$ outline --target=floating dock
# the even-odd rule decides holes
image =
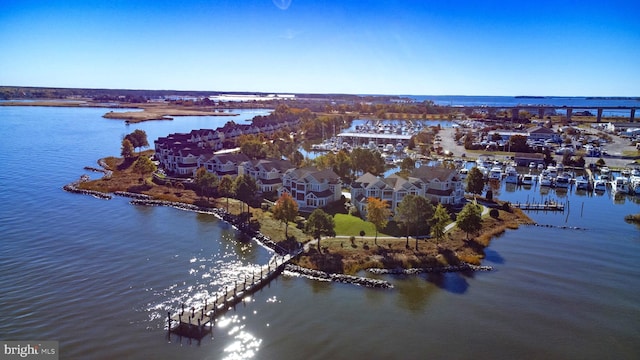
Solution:
[[[564,212],[565,207],[565,203],[551,202],[546,202],[544,203],[512,203],[511,206],[518,208],[522,210],[539,211],[557,211]]]

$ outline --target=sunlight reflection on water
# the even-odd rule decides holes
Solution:
[[[244,330],[245,325],[240,323],[237,315],[231,319],[231,323],[233,323],[233,327],[229,330],[228,334],[233,337],[233,341],[228,346],[224,348],[225,356],[223,359],[235,360],[236,359],[246,359],[253,358],[257,353],[262,342],[262,340],[257,338],[252,334]]]

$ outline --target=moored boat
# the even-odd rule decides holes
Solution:
[[[628,177],[624,176],[617,176],[612,182],[611,180],[612,192],[617,193],[625,193],[625,194],[629,193],[630,186],[629,179]]]
[[[491,168],[489,172],[489,176],[488,176],[490,180],[500,180],[502,176],[502,170],[500,167],[496,166],[495,166]]]
[[[535,179],[535,177],[531,174],[524,174],[521,181],[523,185],[531,185],[534,183]]]
[[[598,192],[602,192],[606,191],[607,183],[607,181],[603,179],[599,178],[600,179],[595,180],[594,185],[594,191]]]
[[[518,174],[516,169],[512,166],[508,166],[505,171],[506,175],[505,180],[506,183],[512,183],[517,184],[519,179],[519,174]]]
[[[562,173],[558,175],[555,179],[555,186],[561,188],[568,188],[571,180],[572,178],[570,174],[566,172],[562,172]]]
[[[588,190],[589,182],[587,178],[583,176],[579,176],[575,182],[577,191],[578,190]]]

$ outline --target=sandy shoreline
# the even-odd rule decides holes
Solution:
[[[186,116],[235,116],[239,114],[217,111],[210,107],[189,106],[175,105],[167,103],[140,103],[142,104],[96,102],[89,100],[80,100],[49,100],[27,101],[12,101],[0,102],[0,106],[28,106],[51,107],[77,107],[100,108],[114,108],[131,109],[134,111],[116,112],[111,111],[103,114],[103,118],[123,120],[133,123],[155,120],[173,120],[173,117]]]

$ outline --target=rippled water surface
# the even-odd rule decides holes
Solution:
[[[543,194],[570,202],[570,210],[562,214],[531,214],[538,222],[556,227],[521,227],[494,240],[484,262],[496,270],[484,273],[387,277],[396,287],[392,290],[374,290],[283,275],[220,319],[210,335],[199,341],[166,335],[165,326],[166,311],[176,311],[181,303],[198,304],[222,287],[269,260],[269,253],[255,244],[238,242],[234,229],[211,216],[164,208],[135,207],[122,197],[107,201],[63,192],[60,187],[82,175],[84,165],[94,166],[99,157],[119,154],[121,137],[139,127],[147,132],[150,142],[160,135],[221,126],[231,118],[195,117],[125,126],[122,122],[102,118],[105,109],[0,107],[0,261],[0,340],[59,340],[62,358],[104,358],[283,359],[426,358],[636,359],[640,353],[640,229],[621,220],[625,214],[638,212],[637,198],[614,199],[611,195],[593,196],[572,192]],[[501,188],[499,197],[514,201],[543,197],[539,189]],[[240,122],[261,112],[246,112],[232,120]],[[560,226],[580,227],[585,230],[564,229]]]

